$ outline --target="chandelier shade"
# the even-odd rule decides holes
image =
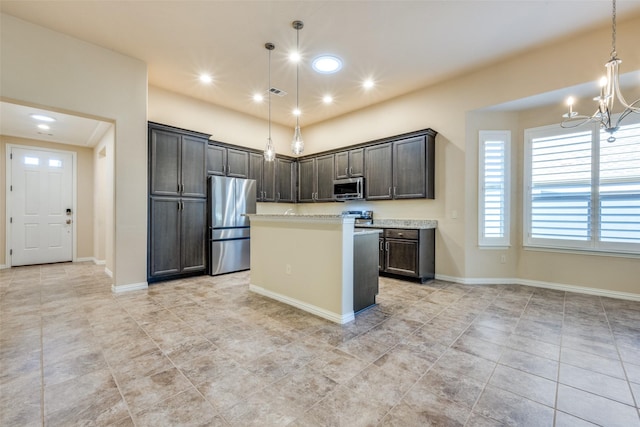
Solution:
[[[268,51],[268,89],[268,136],[267,141],[264,152],[264,157],[265,161],[274,161],[276,154],[274,145],[271,136],[271,73],[271,52],[275,49],[275,45],[272,43],[266,43],[265,47]]]
[[[292,152],[296,155],[302,154],[304,150],[304,143],[303,139],[301,135],[299,121],[300,112],[299,105],[299,68],[300,58],[296,63],[296,126],[294,131],[294,135],[292,140],[291,147]],[[304,26],[304,22],[296,20],[292,22],[292,26],[296,31],[296,53],[299,58],[299,32]]]

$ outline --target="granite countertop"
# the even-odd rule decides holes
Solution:
[[[357,224],[357,227],[368,228],[393,228],[416,229],[437,229],[437,220],[409,220],[387,219],[374,219],[372,224]]]
[[[383,233],[383,229],[372,228],[368,228],[368,226],[365,230],[365,228],[355,228],[354,231],[354,236],[364,235],[375,234],[379,234]]]

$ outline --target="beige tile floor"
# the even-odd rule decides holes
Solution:
[[[102,268],[88,264],[60,264],[0,270],[1,322],[0,349],[0,426],[137,425],[288,426],[463,426],[531,425],[540,426],[640,426],[640,303],[522,286],[469,286],[435,281],[422,285],[381,278],[378,305],[358,315],[355,321],[342,327],[248,291],[249,272],[213,277],[206,276],[156,284],[145,290],[113,296]]]

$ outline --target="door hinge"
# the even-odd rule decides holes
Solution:
[[[10,154],[10,159],[14,158],[13,157],[13,155],[11,152]]]
[[[12,185],[10,185],[10,191],[12,191]]]
[[[12,217],[10,217],[10,223],[12,223]]]
[[[10,249],[10,254],[8,255],[12,256],[13,251],[14,250]]]

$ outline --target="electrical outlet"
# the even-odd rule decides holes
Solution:
[[[287,264],[285,267],[285,271],[287,275],[291,275],[292,273],[292,269],[290,264]]]
[[[457,219],[458,218],[458,214],[457,210],[452,210],[451,214],[451,218],[453,219]]]
[[[500,263],[505,264],[507,258],[505,254],[502,254],[500,258]]]

